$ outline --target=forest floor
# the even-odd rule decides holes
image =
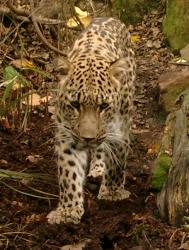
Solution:
[[[172,227],[160,219],[156,205],[156,193],[151,186],[151,171],[163,130],[165,117],[161,108],[158,103],[158,77],[164,73],[175,70],[168,63],[172,55],[161,32],[162,14],[155,11],[144,17],[144,21],[136,26],[130,28],[135,41],[135,46],[137,62],[137,72],[134,119],[132,147],[128,160],[126,175],[127,176],[126,187],[131,193],[129,199],[118,202],[97,201],[97,192],[101,181],[91,178],[87,180],[85,191],[85,213],[79,225],[70,224],[64,225],[51,225],[47,223],[46,216],[57,204],[58,187],[56,179],[57,168],[53,151],[53,140],[54,132],[52,128],[52,115],[47,112],[38,112],[31,114],[29,126],[26,132],[1,127],[0,134],[0,169],[10,170],[27,173],[51,174],[52,179],[40,178],[25,179],[5,178],[0,178],[0,249],[21,250],[31,249],[36,250],[42,249],[47,250],[65,249],[79,250],[85,245],[83,249],[98,250],[111,250],[115,249],[126,250],[169,250],[186,249],[181,246],[186,235],[184,230]],[[28,51],[49,51],[39,42],[31,43],[30,39],[38,41],[34,31],[30,25],[23,26],[21,35]],[[8,52],[9,58],[0,53],[1,59],[6,64],[17,57],[13,51],[18,49],[15,39],[11,44],[7,38],[3,48]],[[36,78],[34,73],[35,80],[40,85],[41,78]],[[43,197],[39,198],[26,195],[26,193]],[[9,28],[7,23],[4,28]],[[46,62],[51,60],[54,54]]]

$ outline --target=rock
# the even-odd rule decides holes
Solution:
[[[160,92],[159,101],[166,111],[169,112],[173,111],[176,107],[176,103],[179,98],[179,97],[183,91],[184,92],[188,87],[189,89],[189,69],[183,69],[185,70],[174,72],[170,72],[166,73],[160,77],[158,82]]]

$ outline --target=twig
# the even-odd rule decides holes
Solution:
[[[96,12],[94,4],[92,0],[89,0],[89,1],[93,14]]]
[[[47,174],[35,173],[27,173],[14,171],[2,169],[0,169],[0,179],[3,178],[21,179],[27,179],[31,180],[34,179],[41,180],[45,180],[49,181],[50,184],[53,180],[55,180],[53,176]]]
[[[33,0],[30,0],[31,14],[32,21],[36,30],[37,33],[39,37],[45,45],[55,52],[65,57],[67,57],[67,55],[62,51],[58,49],[48,42],[46,38],[43,35],[40,29],[34,13],[34,4]]]
[[[142,234],[143,235],[146,245],[147,249],[152,250],[154,249],[149,240],[147,237],[147,236],[144,230],[143,229]]]
[[[8,8],[4,7],[1,7],[0,9],[0,13],[7,15],[13,14],[17,19],[24,20],[27,22],[30,22],[30,12],[26,10],[23,10],[19,8],[17,8],[12,4],[11,0],[8,0],[7,4]],[[49,18],[39,17],[36,16],[36,21],[41,23],[42,24],[47,24],[53,25],[64,24],[66,27],[66,22],[58,19],[53,19]],[[14,15],[15,14],[17,15]]]
[[[13,187],[2,181],[0,181],[0,183],[4,185],[14,191],[21,194],[35,198],[41,199],[45,199],[50,200],[55,199],[57,198],[49,197],[48,197],[36,195],[29,193],[21,191]]]
[[[168,242],[168,246],[169,250],[172,250],[172,245],[174,238],[176,234],[177,233],[183,230],[181,229],[176,229],[171,236]]]
[[[25,186],[35,192],[36,192],[46,195],[51,196],[57,198],[60,196],[56,195],[55,195],[51,193],[42,191],[43,190],[39,190],[28,185],[25,185]]]

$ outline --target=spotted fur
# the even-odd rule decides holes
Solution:
[[[84,201],[83,188],[86,175],[89,150],[91,153],[90,169],[92,175],[97,171],[103,175],[102,182],[98,196],[99,199],[114,200],[120,200],[128,197],[128,191],[124,189],[125,181],[124,173],[130,140],[129,136],[130,132],[131,116],[132,111],[135,73],[135,66],[134,53],[132,49],[130,35],[124,24],[118,20],[113,18],[96,18],[88,28],[81,35],[76,41],[68,56],[68,73],[60,83],[59,95],[56,110],[56,150],[58,157],[58,173],[60,192],[60,201],[57,209],[51,212],[48,216],[49,223],[62,223],[72,222],[76,224],[79,223],[84,212],[83,203]]]

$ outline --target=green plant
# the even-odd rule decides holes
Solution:
[[[33,98],[37,91],[33,87],[32,83],[24,77],[23,73],[27,70],[27,72],[31,71],[36,73],[40,75],[45,78],[52,79],[54,78],[51,75],[36,67],[32,66],[23,65],[17,70],[12,66],[6,66],[3,73],[3,81],[0,85],[0,123],[6,128],[13,128],[17,127],[22,129],[26,129],[28,122],[29,115],[33,107]]]

